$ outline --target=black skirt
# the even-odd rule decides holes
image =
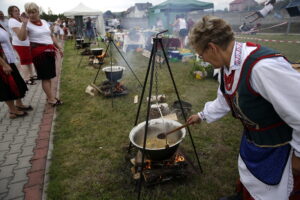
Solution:
[[[1,76],[0,79],[0,101],[7,101],[19,99],[24,97],[26,92],[28,89],[26,84],[20,74],[15,64],[10,64],[10,66],[12,69],[11,75],[12,75],[15,82],[19,90],[19,92],[20,96],[16,96],[11,90],[10,86],[2,80]]]
[[[179,34],[179,36],[184,37],[188,35],[188,30],[186,29],[180,29]]]
[[[38,79],[45,80],[51,79],[55,77],[56,75],[56,69],[55,56],[55,52],[43,52],[42,54],[32,59],[35,67],[38,78]]]

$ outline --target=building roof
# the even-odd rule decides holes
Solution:
[[[151,10],[154,12],[155,10],[159,10],[162,12],[166,11],[171,12],[188,12],[198,10],[202,10],[214,8],[214,4],[209,2],[204,2],[196,0],[168,0],[164,2],[155,6],[150,9]]]
[[[134,11],[135,7],[139,10],[141,11],[143,10],[147,10],[152,7],[152,3],[146,2],[148,3],[135,3],[135,6],[133,6],[129,8],[128,8],[126,12],[129,13],[133,11]]]
[[[240,4],[248,1],[251,1],[251,0],[235,0],[230,3],[230,4]],[[253,1],[253,0],[252,0]]]
[[[140,10],[146,10],[151,7],[152,7],[152,3],[146,2],[148,3],[136,3],[135,6]]]

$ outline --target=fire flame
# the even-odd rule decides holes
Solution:
[[[175,157],[175,162],[181,162],[185,161],[185,158],[182,156],[177,154]]]
[[[175,164],[180,162],[184,162],[185,161],[185,157],[184,156],[180,154],[176,154],[173,160],[167,161],[165,161],[162,163],[166,166],[171,166]],[[144,169],[151,169],[153,168],[152,164],[152,160],[148,159],[146,159],[145,162]]]
[[[146,160],[145,170],[146,169],[151,169],[151,160]]]
[[[125,90],[122,88],[123,84],[118,82],[115,87],[116,91],[121,92],[123,92]]]

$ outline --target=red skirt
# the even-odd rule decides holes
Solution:
[[[8,101],[13,100],[20,99],[24,97],[26,92],[28,89],[16,66],[12,63],[10,66],[12,70],[10,76],[4,74],[3,70],[0,70],[0,102],[4,101]],[[0,66],[1,69],[3,67],[1,66]]]
[[[14,47],[18,54],[20,58],[20,61],[21,65],[27,65],[32,64],[32,58],[31,53],[30,46],[15,46],[14,44],[13,48]]]

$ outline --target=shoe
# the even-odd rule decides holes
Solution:
[[[31,80],[38,80],[38,78],[35,74],[35,76],[30,77]]]
[[[10,112],[9,114],[9,118],[12,119],[18,118],[19,117],[23,117],[27,115],[28,115],[28,113],[24,111],[22,112],[24,113],[20,114]]]
[[[37,83],[33,81],[35,80],[31,79],[24,82],[28,85],[35,85]]]
[[[49,102],[47,103],[49,104],[53,107],[55,107],[59,105],[62,105],[64,103],[62,101],[56,98],[55,97],[56,100],[57,101],[53,103]]]
[[[235,195],[230,196],[226,197],[223,197],[218,200],[243,200],[243,194],[242,193],[238,193]]]
[[[29,111],[33,110],[33,107],[30,105],[26,106],[25,105],[21,106],[16,106],[19,111]]]

